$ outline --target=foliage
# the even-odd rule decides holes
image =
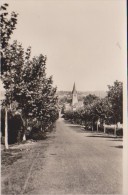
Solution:
[[[105,98],[101,98],[101,99],[94,95],[89,95],[85,97],[84,102],[84,107],[81,109],[74,111],[72,110],[65,112],[65,119],[67,119],[71,121],[73,123],[83,124],[86,126],[84,127],[90,129],[92,128],[96,128],[97,120],[98,122],[99,120],[102,127],[104,123],[109,124],[117,124],[117,122],[121,122],[122,124],[123,112],[122,110],[123,106],[123,94],[122,96],[123,90],[123,86],[122,82],[116,81],[115,81],[113,86],[108,86],[109,90],[107,95]]]
[[[116,80],[117,81],[115,81],[113,86],[108,85],[109,91],[107,92],[107,96],[110,103],[111,103],[112,107],[111,109],[112,109],[113,116],[113,120],[115,123],[120,122],[122,123],[123,121],[123,83]]]
[[[60,105],[64,105],[64,103],[71,103],[72,101],[72,99],[68,97],[64,96],[59,98],[59,103]]]
[[[6,104],[9,105],[15,100],[14,94],[16,89],[16,88],[20,88],[23,86],[20,86],[22,81],[22,73],[24,62],[24,50],[21,44],[16,41],[15,40],[12,44],[8,44],[8,46],[5,50],[5,55],[6,57],[1,65],[1,69],[2,68],[4,67],[3,71],[2,78],[4,85],[4,86],[6,90]]]
[[[29,135],[29,139],[38,140],[42,140],[46,138],[46,133],[42,131],[41,130],[41,126],[40,125],[32,127],[32,129]]]
[[[10,18],[8,13],[7,10],[8,4],[4,3],[6,4],[3,4],[0,8],[1,12],[0,19],[1,35],[1,64],[3,64],[3,66],[1,68],[1,73],[4,73],[2,72],[7,71],[7,67],[5,65],[4,67],[6,58],[5,52],[7,47],[9,43],[9,41],[17,23],[17,14],[14,12],[12,12]]]
[[[84,98],[84,104],[85,106],[89,104],[92,104],[94,101],[99,99],[98,96],[90,94],[85,97]]]
[[[41,124],[40,131],[45,131],[47,127],[51,124],[55,122],[58,117],[58,109],[57,102],[58,104],[58,99],[56,95],[56,88],[52,86],[53,82],[52,77],[47,78],[46,71],[46,63],[47,57],[41,54],[32,58],[31,55],[31,47],[28,47],[26,51],[24,50],[23,45],[14,40],[12,44],[8,43],[10,39],[17,22],[17,15],[13,11],[9,19],[7,9],[8,4],[4,4],[1,8],[2,12],[1,18],[2,36],[1,42],[2,46],[1,51],[1,70],[2,74],[1,76],[4,86],[6,90],[6,95],[5,93],[6,98],[3,104],[7,107],[13,109],[12,105],[15,103],[16,106],[15,109],[16,110],[20,109],[22,117],[25,121],[26,127],[27,129],[27,120],[33,120],[36,118]],[[16,128],[19,132],[19,137],[22,137],[20,133],[20,129]]]

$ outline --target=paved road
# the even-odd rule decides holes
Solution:
[[[44,141],[40,142],[40,147],[36,149],[36,155],[33,150],[31,157],[28,162],[31,164],[27,173],[25,181],[22,187],[21,194],[82,194],[122,194],[122,142],[119,138],[105,137],[101,136],[97,137],[95,133],[91,133],[82,130],[78,127],[67,122],[64,122],[63,119],[59,119],[56,124],[56,130],[50,134],[48,139]],[[44,149],[43,144],[45,144],[45,152]]]
[[[121,143],[112,138],[94,137],[90,137],[94,134],[85,133],[75,126],[68,123],[66,124],[61,118],[57,123],[56,127],[56,131],[52,139],[48,149],[45,154],[46,156],[46,161],[44,166],[42,172],[40,172],[40,181],[38,184],[38,188],[34,190],[30,193],[41,194],[102,194],[117,194],[121,193],[122,187],[122,150],[120,147]],[[39,175],[36,176],[39,177]]]

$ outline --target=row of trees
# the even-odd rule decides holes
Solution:
[[[7,10],[8,4],[1,5],[1,11],[2,11],[0,24],[1,26],[1,77],[4,87],[6,91],[5,95],[5,99],[2,104],[5,110],[5,130],[7,131],[8,128],[7,123],[7,115],[9,108],[13,111],[20,110],[20,111],[27,127],[28,120],[36,119],[40,124],[41,131],[43,131],[51,124],[57,119],[58,115],[57,99],[56,92],[56,88],[51,85],[53,84],[52,75],[48,78],[46,74],[46,63],[47,57],[41,54],[32,58],[31,55],[31,47],[29,47],[25,51],[22,44],[15,41],[11,44],[9,42],[17,23],[17,17],[18,15],[13,11],[10,17]]]
[[[66,111],[64,116],[66,117],[64,118],[71,120],[72,122],[85,125],[85,128],[89,129],[90,128],[93,130],[97,125],[98,124],[103,127],[104,124],[113,124],[117,125],[118,122],[123,123],[123,83],[118,81],[115,81],[113,86],[108,86],[107,96],[104,98],[100,98],[94,95],[89,95],[84,98],[84,107],[75,111],[71,110]]]

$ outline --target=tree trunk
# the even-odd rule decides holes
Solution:
[[[105,121],[103,125],[104,127],[104,133],[106,133]]]
[[[93,130],[93,124],[92,126],[92,132]]]
[[[117,125],[115,123],[114,134],[115,135],[116,135]]]
[[[8,149],[8,111],[6,107],[5,110],[5,149]]]
[[[24,116],[24,120],[22,119],[24,121],[24,125],[27,130],[28,124],[28,118],[27,120]],[[22,118],[22,117],[21,116],[21,118]]]
[[[97,133],[98,131],[98,125],[99,125],[97,120]]]
[[[24,141],[26,141],[26,135],[24,133],[23,140]]]
[[[42,120],[41,123],[41,131],[44,132]]]
[[[94,130],[93,125],[93,120],[92,123],[92,132]]]

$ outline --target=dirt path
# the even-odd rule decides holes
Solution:
[[[100,135],[96,136],[95,133],[90,133],[82,131],[79,126],[75,126],[65,122],[61,119],[58,119],[56,126],[56,130],[49,134],[48,139],[32,144],[28,146],[28,150],[21,150],[22,157],[10,166],[2,166],[2,190],[4,194],[121,194],[122,192],[122,140],[117,138],[109,137],[104,137]]]

